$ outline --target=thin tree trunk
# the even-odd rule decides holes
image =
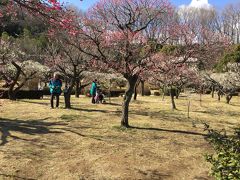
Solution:
[[[221,99],[221,93],[222,92],[218,91],[218,101],[222,100]]]
[[[66,80],[66,86],[65,84],[66,88],[65,86],[64,96],[65,108],[67,109],[71,109],[71,95],[74,85],[75,81],[74,83],[74,80],[71,80],[70,85],[69,87]]]
[[[122,113],[121,126],[128,127],[129,127],[128,117],[129,109],[129,104],[131,100],[132,96],[134,92],[134,89],[138,79],[138,76],[137,75],[133,75],[135,76],[125,77],[126,78],[128,82],[128,86],[126,91],[125,94],[123,101],[122,108]]]
[[[11,100],[15,101],[16,99],[16,92],[12,89],[14,88],[9,88],[8,93],[9,100]]]
[[[190,99],[188,102],[188,118],[190,118]]]
[[[176,91],[176,99],[178,99],[180,95],[181,89],[182,88],[177,88]]]
[[[134,89],[134,100],[137,100],[137,84]]]
[[[171,101],[172,106],[172,110],[176,110],[177,109],[176,106],[175,102],[174,97],[175,90],[171,87],[170,91]]]
[[[138,94],[137,89],[140,83],[140,80],[138,80],[135,85],[134,92],[134,100],[137,100],[137,92]]]
[[[112,80],[110,78],[109,83],[109,103],[111,103],[111,92]]]
[[[80,80],[78,79],[76,80],[75,93],[75,97],[78,98],[79,98],[80,94]]]
[[[201,86],[200,89],[200,106],[202,106],[202,96],[204,93],[204,86]]]
[[[162,97],[162,101],[164,101],[165,95],[165,85],[164,85],[162,90],[163,92]]]
[[[212,86],[212,98],[214,98],[215,86]]]
[[[232,100],[232,95],[228,94],[227,93],[226,98],[227,104],[230,104],[231,98]]]
[[[142,80],[140,80],[141,84],[141,95],[144,96],[145,96],[145,91],[144,88],[145,90],[144,85],[144,81]]]

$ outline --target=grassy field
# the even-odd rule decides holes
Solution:
[[[213,99],[209,95],[204,96],[201,107],[198,95],[192,95],[191,100],[190,118],[187,118],[187,110],[188,98],[182,97],[176,101],[178,110],[171,111],[170,100],[167,96],[163,102],[161,97],[141,97],[136,101],[132,101],[130,109],[130,125],[136,127],[131,129],[120,128],[121,106],[121,98],[112,99],[111,104],[104,104],[92,105],[88,97],[72,98],[73,109],[69,110],[63,109],[63,102],[58,109],[50,109],[49,96],[41,100],[21,100],[14,102],[7,100],[0,100],[0,132],[1,136],[0,153],[0,179],[61,179],[65,180],[86,179],[168,179],[192,179],[199,180],[212,179],[209,175],[210,165],[204,161],[204,154],[212,152],[210,145],[204,139],[204,126],[201,122],[207,122],[212,127],[218,129],[226,128],[229,132],[235,127],[240,125],[240,98],[234,97],[230,105]]]

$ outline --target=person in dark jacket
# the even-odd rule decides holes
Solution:
[[[91,97],[92,95],[92,103],[95,104],[96,102],[95,103],[95,98],[97,90],[97,79],[95,79],[92,84],[91,86],[90,93]]]
[[[61,89],[62,85],[62,81],[59,78],[59,74],[55,73],[54,72],[54,77],[50,80],[49,85],[51,96],[51,108],[54,108],[54,104],[53,102],[55,96],[56,98],[56,107],[59,107],[59,97],[62,91]]]

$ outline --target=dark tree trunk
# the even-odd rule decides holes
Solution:
[[[165,84],[162,89],[163,94],[162,95],[162,102],[164,100],[165,96]]]
[[[65,86],[64,95],[65,108],[67,109],[71,109],[71,93],[73,89],[74,85],[74,83],[75,83],[73,79],[71,81],[70,79],[70,84],[68,85],[67,81],[64,82],[66,82]]]
[[[71,87],[70,87],[66,89],[64,93],[64,97],[65,107],[66,109],[70,109],[71,107],[71,93],[73,88]]]
[[[123,99],[122,109],[122,113],[121,126],[128,127],[129,127],[128,116],[129,108],[129,104],[131,100],[132,96],[134,92],[134,89],[136,85],[138,78],[138,76],[136,75],[132,76],[125,76],[125,78],[126,78],[128,82],[128,86]]]
[[[214,98],[215,86],[212,86],[212,98]]]
[[[9,88],[8,93],[9,100],[14,100],[12,101],[16,100],[16,91],[13,90],[13,88]]]
[[[226,97],[227,104],[230,104],[231,98],[232,100],[232,95],[231,94],[227,94]]]
[[[137,100],[137,92],[138,94],[137,89],[140,83],[140,80],[138,80],[135,85],[134,92],[134,100]]]
[[[171,86],[170,93],[171,99],[172,109],[175,110],[177,109],[176,106],[174,99],[175,91]]]
[[[181,88],[177,88],[176,91],[176,99],[178,99],[181,91]]]
[[[29,76],[26,76],[22,71],[22,69],[16,62],[12,61],[11,64],[15,67],[17,71],[15,75],[10,84],[8,91],[8,95],[10,100],[16,100],[16,95],[19,90],[23,87],[25,83],[29,80],[37,73],[36,71],[31,73]],[[20,83],[22,84],[18,84],[18,81],[21,74],[21,71],[24,78],[24,80]],[[19,85],[16,88],[15,87],[14,89],[15,85]]]
[[[75,91],[75,97],[78,98],[79,98],[80,94],[80,89],[81,91],[80,86],[80,80],[78,79],[76,80]]]
[[[17,90],[21,88],[21,87],[16,90],[14,90],[14,86],[16,85],[21,73],[21,71],[22,71],[20,66],[13,61],[14,62],[11,62],[14,67],[15,67],[17,71],[16,74],[13,79],[8,90],[8,95],[10,100],[16,100],[16,96]]]
[[[64,93],[64,97],[65,107],[66,109],[70,109],[71,107],[71,93]]]
[[[144,81],[142,80],[140,80],[141,84],[141,95],[144,96],[145,96],[145,91],[144,88],[145,90],[144,85]]]
[[[137,100],[137,83],[134,89],[134,100]]]
[[[218,91],[218,101],[222,100],[221,99],[221,93],[222,92]]]

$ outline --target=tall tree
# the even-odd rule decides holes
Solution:
[[[151,0],[147,1],[143,0],[121,0],[117,1],[113,0],[102,0],[88,12],[84,21],[85,28],[79,33],[83,35],[82,40],[85,46],[78,46],[80,50],[93,58],[92,65],[105,72],[110,72],[121,73],[128,83],[128,86],[123,100],[121,125],[125,127],[129,127],[128,115],[130,102],[133,94],[136,83],[140,75],[148,66],[149,58],[156,51],[156,42],[161,43],[166,41],[167,36],[161,36],[159,32],[166,26],[167,22],[164,22],[163,19],[172,14],[172,10],[171,6],[167,1],[159,0]]]
[[[75,45],[69,43],[69,42],[73,43],[77,43],[78,39],[74,37],[69,36],[68,34],[61,33],[57,34],[59,35],[55,34],[54,39],[49,45],[47,49],[47,53],[48,55],[46,61],[45,61],[48,66],[54,71],[58,71],[59,72],[64,76],[66,81],[66,85],[64,93],[65,99],[65,107],[67,108],[71,108],[71,102],[70,100],[72,91],[75,85],[76,97],[79,97],[80,89],[86,85],[81,85],[81,81],[85,77],[84,72],[85,71],[89,68],[89,57],[87,56],[82,52],[77,49]]]

